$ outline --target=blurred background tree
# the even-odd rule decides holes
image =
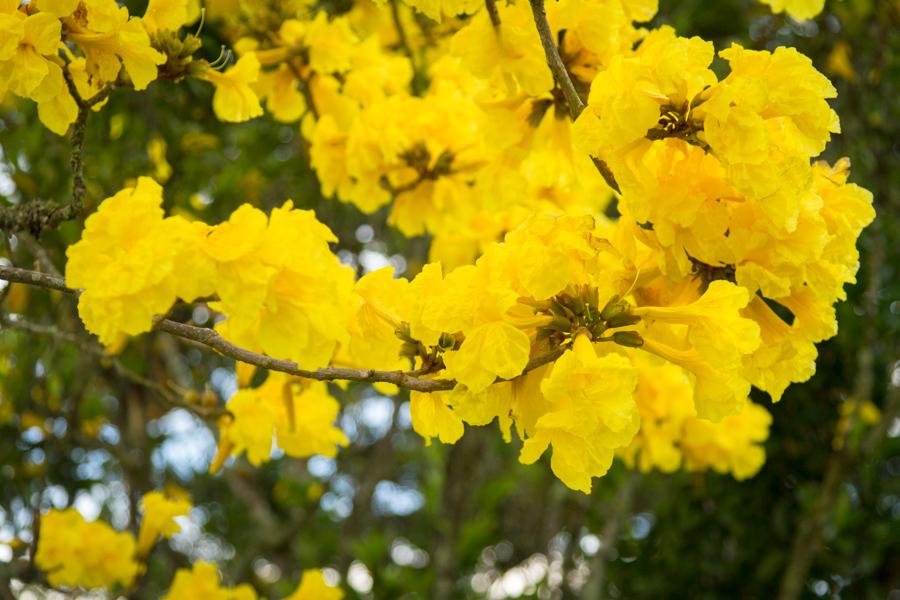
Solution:
[[[824,158],[851,157],[854,181],[872,189],[879,218],[862,236],[859,282],[838,307],[840,334],[819,347],[817,374],[808,383],[792,386],[778,405],[759,395],[775,417],[764,469],[743,483],[718,474],[633,475],[618,463],[588,497],[566,489],[546,467],[524,467],[517,462],[518,445],[505,445],[494,432],[472,427],[455,446],[429,446],[411,430],[406,392],[391,400],[364,384],[332,389],[343,404],[340,425],[352,442],[335,460],[279,458],[258,469],[241,460],[214,477],[206,473],[216,445],[199,407],[171,409],[147,382],[168,378],[189,389],[206,384],[205,400],[216,404],[236,390],[233,362],[162,333],[134,339],[120,356],[110,360],[82,328],[71,297],[14,284],[3,287],[0,376],[0,597],[43,595],[41,585],[22,587],[35,574],[27,556],[37,513],[73,505],[122,529],[136,528],[137,502],[143,493],[166,485],[188,489],[196,505],[183,532],[154,552],[138,597],[157,598],[169,586],[172,571],[200,558],[219,562],[227,582],[250,582],[264,598],[289,594],[304,567],[326,567],[341,578],[350,598],[802,598],[900,598],[900,318],[900,89],[900,4],[895,0],[829,0],[822,15],[800,23],[750,0],[662,0],[653,25],[671,24],[683,35],[700,35],[720,49],[735,41],[753,49],[796,46],[836,83],[843,133],[831,143]],[[263,118],[241,126],[221,124],[209,112],[211,89],[193,80],[179,85],[158,81],[144,94],[113,94],[110,108],[92,116],[87,135],[88,198],[111,196],[127,180],[147,173],[166,183],[166,210],[218,222],[244,201],[268,211],[291,196],[300,208],[310,208],[338,234],[340,256],[363,271],[390,264],[401,274],[414,275],[427,259],[428,238],[405,238],[385,225],[384,213],[367,218],[351,206],[322,197],[298,128]],[[66,165],[71,145],[40,126],[32,104],[7,104],[0,115],[0,194],[9,202],[25,197],[65,198],[70,184]],[[78,239],[80,225],[71,221],[37,239],[25,234],[3,235],[3,261],[52,273],[63,269],[65,247]],[[201,34],[212,56],[220,46],[213,26]],[[201,307],[181,316],[202,325],[212,317]]]

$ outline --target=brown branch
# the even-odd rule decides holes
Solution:
[[[57,203],[39,199],[17,205],[0,207],[0,230],[11,232],[26,231],[38,237],[43,230],[57,227],[60,223],[77,218],[83,213],[86,190],[84,179],[84,153],[87,118],[92,107],[101,102],[107,97],[109,90],[105,89],[89,99],[84,99],[80,96],[68,70],[64,68],[63,75],[69,91],[78,106],[78,112],[72,127],[72,151],[70,161],[72,176],[72,195],[69,203],[61,205]]]
[[[401,18],[398,6],[398,0],[389,0],[392,19],[398,38],[399,45],[407,56],[413,73],[410,83],[411,90],[414,95],[418,95],[425,91],[425,83],[422,79],[422,73],[414,50],[410,42]]]
[[[485,6],[489,16],[492,26],[496,29],[501,26],[501,21],[499,13],[496,4],[496,0],[485,0]]]
[[[559,53],[558,49],[548,22],[544,5],[544,0],[529,0],[535,23],[545,54],[548,65],[557,84],[561,89],[565,97],[572,120],[576,119],[585,108],[584,103],[578,94]]]
[[[545,54],[547,62],[557,86],[562,90],[568,107],[570,116],[573,121],[584,111],[585,105],[578,93],[565,65],[561,57],[547,18],[543,0],[529,0],[535,23]],[[612,172],[606,162],[591,155],[591,160],[609,187],[618,193],[621,193],[619,186]],[[492,0],[488,0],[488,7],[489,13]]]
[[[415,391],[426,392],[445,391],[454,389],[456,382],[451,380],[417,378],[404,371],[385,371],[370,369],[357,369],[334,367],[328,367],[316,370],[307,370],[299,368],[296,362],[277,359],[241,348],[227,341],[212,329],[197,327],[164,319],[158,321],[154,329],[203,344],[230,358],[270,370],[282,372],[303,378],[324,381],[344,380],[368,383],[389,383]]]
[[[315,120],[319,119],[320,115],[316,107],[311,88],[311,82],[313,75],[311,74],[309,78],[304,78],[299,70],[293,61],[293,57],[289,57],[285,62],[289,69],[298,81],[298,86],[306,104],[308,110]]]
[[[266,369],[282,372],[302,378],[324,381],[345,380],[366,383],[390,383],[410,390],[429,393],[452,390],[456,385],[456,380],[420,378],[416,376],[417,371],[391,371],[329,367],[313,370],[300,369],[296,362],[277,359],[236,346],[223,338],[213,329],[198,327],[161,318],[155,321],[153,329],[204,345],[232,359]],[[13,267],[0,266],[0,280],[22,283],[77,295],[81,292],[66,286],[63,279],[46,274]],[[532,358],[523,370],[522,374],[554,361],[564,353],[567,347],[562,346],[543,354]],[[498,378],[498,382],[507,381]]]

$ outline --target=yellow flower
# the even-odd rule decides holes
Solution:
[[[685,371],[676,365],[654,359],[642,353],[632,353],[639,372],[639,379],[635,396],[641,418],[640,430],[630,445],[619,453],[630,467],[636,465],[643,473],[656,469],[668,473],[676,471],[682,464],[681,442],[685,420],[695,415],[692,384]]]
[[[401,370],[409,366],[409,360],[401,357],[401,347],[403,342],[397,337],[396,332],[405,318],[409,318],[410,305],[413,301],[410,292],[410,285],[407,280],[393,277],[393,267],[385,267],[364,276],[357,281],[355,289],[361,300],[350,324],[350,339],[346,359],[350,364],[363,368],[373,368],[389,370]]]
[[[187,515],[192,507],[190,502],[185,499],[170,498],[160,492],[153,491],[144,495],[141,501],[142,516],[138,538],[137,552],[139,556],[147,556],[159,537],[169,538],[181,530],[181,526],[175,521],[175,517],[183,517]]]
[[[541,391],[550,405],[549,410],[537,420],[534,434],[525,440],[519,459],[524,464],[534,463],[552,443],[553,449],[551,467],[555,475],[568,487],[589,494],[591,489],[591,478],[603,476],[611,465],[615,450],[629,445],[639,426],[639,414],[633,396],[637,381],[637,374],[629,359],[617,354],[598,356],[587,336],[579,335],[571,348],[555,363],[549,375],[541,384]]]
[[[244,205],[233,213],[229,221],[214,228],[205,241],[205,253],[217,263],[216,290],[221,300],[211,305],[228,317],[216,327],[226,338],[242,346],[279,358],[293,360],[303,368],[314,369],[328,365],[339,345],[349,342],[348,323],[356,298],[353,291],[353,272],[332,253],[328,244],[336,240],[333,233],[316,219],[312,211],[295,210],[289,200],[281,207],[273,210],[269,219],[260,210]]]
[[[684,454],[685,466],[688,470],[702,470],[710,468],[720,473],[730,473],[738,480],[746,479],[756,474],[765,462],[765,452],[763,447],[759,444],[767,439],[772,416],[762,407],[752,402],[747,402],[740,413],[726,417],[719,422],[712,422],[697,418],[690,418],[686,421],[682,445]]]
[[[650,33],[634,55],[616,55],[607,69],[600,72],[592,83],[587,107],[576,124],[577,143],[589,152],[608,161],[613,160],[629,145],[645,137],[648,131],[658,125],[661,114],[669,106],[678,110],[692,102],[703,89],[716,81],[715,75],[709,68],[714,52],[712,44],[696,37],[688,38],[677,37],[671,28],[663,27]]]
[[[461,267],[450,273],[443,281],[439,292],[425,308],[425,321],[433,330],[451,333],[462,332],[465,338],[458,350],[446,353],[444,359],[448,374],[475,393],[482,391],[498,377],[508,379],[520,374],[528,362],[531,345],[528,335],[509,322],[507,312],[516,304],[517,296],[509,280],[510,264],[504,246],[496,245],[473,266]]]
[[[759,326],[754,322],[741,316],[740,311],[750,300],[746,290],[728,282],[719,280],[711,282],[706,292],[694,302],[683,306],[653,307],[638,307],[633,310],[635,315],[642,317],[647,328],[643,335],[643,349],[683,367],[692,373],[695,379],[694,403],[698,414],[701,418],[716,420],[741,411],[751,387],[742,369],[742,357],[755,351],[760,342]]]
[[[328,393],[327,383],[319,381],[304,382],[292,381],[270,374],[270,379],[260,389],[259,394],[271,394],[269,402],[273,402],[275,393],[280,394],[280,413],[275,426],[278,446],[290,456],[304,458],[317,454],[334,458],[339,447],[346,447],[349,442],[344,433],[334,425],[340,409],[338,401]],[[266,391],[278,385],[278,390]]]
[[[103,82],[115,82],[123,65],[129,75],[136,90],[144,90],[157,76],[157,65],[165,63],[165,55],[154,49],[140,18],[130,17],[127,8],[118,6],[114,0],[83,0],[87,15],[86,23],[76,18],[67,19],[67,39],[76,43],[84,52],[87,59],[87,72],[93,78]]]
[[[474,392],[481,392],[497,378],[511,379],[521,373],[529,359],[531,344],[527,334],[508,323],[498,321],[484,324],[470,329],[459,350],[447,353],[444,360],[448,374]]]
[[[539,96],[548,92],[553,86],[553,77],[547,65],[539,37],[535,35],[533,18],[528,3],[498,3],[497,7],[503,26],[496,31],[486,11],[482,11],[472,17],[466,26],[460,29],[452,39],[451,50],[454,55],[460,57],[465,67],[475,75],[490,80],[496,81],[512,95],[520,90],[532,96]]]
[[[149,0],[142,22],[147,31],[152,34],[162,30],[176,31],[188,21],[188,0]]]
[[[209,69],[200,75],[201,78],[214,84],[215,90],[213,101],[213,108],[216,115],[220,120],[228,122],[242,122],[259,116],[263,114],[258,98],[252,87],[258,79],[260,64],[255,54],[251,52],[241,57],[233,67],[224,73]]]
[[[742,315],[755,321],[760,327],[761,343],[758,349],[743,359],[744,369],[748,379],[754,386],[769,393],[773,401],[777,402],[791,382],[807,381],[815,372],[815,363],[817,352],[814,343],[805,336],[799,334],[786,323],[759,297],[755,297],[742,312]]]
[[[315,71],[321,73],[343,72],[349,70],[351,66],[353,47],[358,42],[346,17],[339,17],[330,20],[325,12],[319,12],[309,25],[305,33],[304,45],[309,49],[309,65]]]
[[[23,97],[30,97],[51,73],[54,67],[57,72],[60,68],[46,57],[54,57],[60,44],[61,24],[57,17],[44,13],[37,13],[26,17],[23,12],[15,11],[11,13],[0,13],[0,31],[5,39],[0,44],[0,85],[13,93]]]
[[[772,12],[777,13],[786,12],[795,19],[800,20],[811,19],[820,13],[824,8],[825,0],[761,0],[759,1],[770,6]]]
[[[39,0],[35,3],[40,11],[61,18],[71,15],[77,9],[80,0]]]
[[[40,535],[35,560],[37,566],[45,572],[49,583],[53,586],[66,586],[89,588],[107,588],[117,585],[127,588],[138,574],[139,566],[135,559],[135,541],[130,534],[117,532],[103,522],[86,522],[74,507],[63,511],[53,510],[42,516]]]
[[[216,565],[200,561],[194,563],[191,570],[183,569],[178,570],[168,591],[160,600],[196,600],[201,598],[205,600],[256,600],[257,596],[252,587],[245,583],[233,588],[222,587]]]
[[[293,122],[299,120],[305,113],[307,109],[305,99],[298,88],[300,84],[296,76],[287,64],[283,63],[273,71],[260,73],[258,82],[255,88],[259,96],[265,100],[267,108],[274,118],[283,122]]]
[[[839,120],[826,101],[837,94],[830,81],[815,69],[809,59],[792,48],[780,47],[773,52],[747,50],[735,44],[719,53],[732,67],[728,77],[708,91],[708,99],[696,109],[696,117],[703,120],[702,136],[725,166],[730,182],[750,200],[758,202],[775,226],[791,231],[796,227],[803,191],[812,179],[808,160],[823,150],[832,133],[840,132]]]
[[[537,300],[547,299],[563,291],[566,287],[592,283],[597,272],[596,257],[597,253],[592,234],[595,224],[594,219],[587,216],[565,216],[555,217],[546,213],[539,213],[529,218],[513,231],[507,234],[504,241],[510,253],[510,261],[517,271],[515,275],[521,288],[519,293]]]
[[[455,443],[464,434],[464,426],[462,420],[447,404],[447,394],[439,392],[433,393],[414,392],[410,395],[410,410],[413,429],[424,438],[426,445],[430,445],[432,438],[437,437],[442,443],[451,444]]]
[[[248,461],[257,466],[269,460],[274,440],[285,453],[293,457],[303,458],[318,454],[334,458],[338,448],[348,445],[348,440],[341,430],[333,426],[340,408],[338,402],[328,394],[326,383],[315,381],[302,384],[287,375],[273,372],[259,388],[239,390],[228,402],[227,407],[232,416],[223,420],[218,455],[210,468],[214,473],[229,455],[238,455],[246,450]]]
[[[321,570],[315,569],[308,569],[303,572],[299,586],[295,591],[283,600],[341,600],[344,596],[343,592],[338,588],[327,583]]]
[[[141,177],[134,188],[126,188],[102,202],[98,210],[87,218],[81,240],[67,249],[66,279],[69,286],[85,289],[79,298],[79,313],[88,330],[97,335],[104,345],[114,344],[122,334],[135,335],[150,330],[154,315],[165,314],[178,296],[189,300],[212,292],[212,283],[209,279],[210,267],[196,251],[197,242],[204,232],[178,217],[163,219],[162,188],[150,178]],[[184,268],[192,265],[196,267],[189,278],[181,276]]]

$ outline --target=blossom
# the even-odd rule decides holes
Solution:
[[[777,13],[785,12],[795,19],[800,20],[811,19],[820,13],[824,8],[825,0],[760,0],[761,2],[770,6],[772,12]]]
[[[228,221],[214,228],[205,241],[204,251],[216,264],[216,291],[221,299],[211,305],[228,317],[216,327],[224,336],[233,342],[274,357],[293,360],[305,368],[315,369],[328,364],[339,345],[348,342],[348,322],[354,300],[352,270],[343,266],[327,245],[336,240],[332,232],[316,219],[312,211],[296,210],[290,200],[281,207],[274,209],[268,219],[263,212],[246,204],[234,212]]]
[[[172,584],[161,600],[193,600],[199,598],[214,600],[256,600],[257,596],[252,587],[246,584],[231,588],[222,586],[216,566],[210,563],[199,561],[193,564],[191,570],[179,569],[176,573]]]
[[[141,22],[150,34],[163,30],[176,31],[188,21],[188,0],[150,0]]]
[[[751,477],[757,473],[765,461],[765,451],[760,444],[768,437],[771,415],[763,407],[748,401],[740,413],[726,417],[717,423],[695,418],[686,420],[682,443],[686,469],[691,470],[701,470],[709,468],[721,473],[731,473],[736,479],[741,480]]]
[[[443,443],[452,444],[462,437],[464,430],[463,420],[447,404],[447,393],[430,393],[412,392],[410,400],[410,407],[411,419],[414,430],[425,439],[426,445],[430,445],[431,439],[436,437]]]
[[[159,537],[169,538],[181,530],[181,526],[175,521],[175,517],[185,517],[191,509],[191,504],[186,498],[171,498],[160,492],[153,491],[144,495],[141,501],[142,518],[138,538],[138,544],[137,551],[139,556],[147,556]]]
[[[636,371],[628,359],[616,353],[599,357],[587,336],[577,336],[573,347],[556,362],[547,378],[541,384],[541,391],[550,404],[549,410],[537,420],[534,434],[525,440],[520,456],[520,462],[530,465],[539,458],[550,444],[554,446],[551,467],[555,475],[570,488],[590,494],[591,478],[604,475],[612,463],[614,451],[629,444],[639,428],[639,412],[632,396],[638,381]]]
[[[231,69],[223,73],[211,68],[203,72],[199,77],[214,84],[215,90],[213,101],[213,108],[216,115],[220,120],[230,122],[242,122],[262,115],[263,111],[258,98],[252,87],[259,77],[260,64],[255,54],[251,52],[241,57]]]
[[[840,131],[839,119],[827,103],[827,99],[835,97],[836,91],[827,78],[817,71],[810,60],[792,48],[780,47],[773,52],[747,50],[735,44],[719,53],[730,65],[731,73],[709,91],[708,98],[697,110],[696,118],[703,119],[703,138],[725,166],[731,183],[750,200],[758,201],[775,226],[793,230],[796,226],[803,189],[810,181],[809,159],[823,150],[831,134]]]
[[[47,573],[47,579],[52,586],[66,586],[89,588],[106,588],[118,585],[127,588],[138,574],[139,566],[135,559],[135,540],[130,534],[117,532],[103,522],[87,522],[73,507],[62,511],[52,510],[41,517],[41,530],[35,561],[38,567]]]
[[[85,289],[79,298],[79,314],[88,330],[96,334],[104,345],[111,345],[123,335],[135,335],[150,330],[155,315],[165,314],[178,296],[187,300],[213,292],[210,265],[196,251],[197,244],[206,231],[203,226],[196,227],[179,217],[162,218],[162,188],[150,178],[140,177],[134,187],[125,188],[102,202],[98,210],[86,219],[81,240],[67,249],[66,280],[69,286]],[[181,268],[195,266],[191,278],[180,277]]]
[[[165,63],[165,55],[153,48],[148,34],[140,18],[130,16],[127,8],[118,6],[114,0],[83,0],[86,12],[84,16],[73,16],[66,19],[67,38],[77,44],[84,52],[87,59],[86,70],[91,77],[103,82],[114,82],[123,66],[131,79],[136,90],[143,90],[158,76],[157,65]]]
[[[308,569],[303,571],[300,583],[297,589],[283,600],[341,600],[344,596],[343,592],[338,588],[331,585],[326,581],[324,575],[320,569]]]
[[[341,430],[333,426],[340,408],[338,402],[328,394],[326,384],[318,381],[301,383],[281,373],[270,373],[265,382],[258,388],[240,390],[226,403],[231,416],[223,419],[218,454],[209,470],[215,472],[230,455],[237,456],[246,451],[248,461],[257,466],[268,461],[274,444],[290,456],[304,458],[317,454],[334,458],[338,447],[348,445],[348,440]]]
[[[755,322],[740,315],[740,311],[749,301],[749,296],[745,289],[724,281],[713,281],[702,296],[690,304],[677,306],[635,308],[634,313],[643,319],[648,328],[644,334],[641,348],[683,367],[692,373],[695,379],[694,404],[700,417],[718,421],[725,416],[738,413],[746,400],[750,386],[742,370],[742,357],[753,352],[760,345],[759,328]],[[659,326],[654,323],[669,323],[675,327]]]

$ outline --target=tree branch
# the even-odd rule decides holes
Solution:
[[[63,75],[70,93],[78,106],[78,113],[72,128],[72,151],[70,161],[72,176],[72,195],[69,203],[61,205],[54,202],[39,199],[17,205],[0,207],[0,230],[11,232],[26,231],[36,236],[40,235],[43,230],[56,227],[62,222],[74,219],[81,215],[84,209],[84,201],[86,194],[86,187],[83,174],[84,166],[84,150],[87,119],[91,108],[104,100],[110,91],[106,89],[88,99],[81,98],[68,70],[64,68]]]
[[[198,327],[159,317],[152,329],[202,344],[232,359],[266,369],[282,372],[302,378],[324,381],[344,380],[367,383],[390,383],[410,390],[429,393],[452,390],[456,385],[456,380],[440,379],[429,379],[418,377],[416,371],[391,371],[329,367],[313,370],[300,369],[296,362],[277,359],[236,346],[223,338],[213,329]],[[63,279],[46,274],[13,267],[0,266],[0,279],[59,291],[77,296],[81,292],[68,287]],[[530,359],[522,374],[554,361],[564,353],[567,347],[562,346]]]
[[[535,23],[545,54],[548,66],[556,83],[562,91],[568,107],[570,116],[573,121],[584,111],[585,105],[578,93],[561,57],[547,18],[543,0],[529,0]],[[618,193],[622,193],[612,171],[604,161],[591,155],[591,160],[609,187]],[[492,4],[492,0],[487,0],[489,13]],[[493,23],[494,13],[490,13]]]
[[[492,26],[496,29],[501,26],[501,20],[496,4],[496,0],[485,0],[485,6],[489,16]]]
[[[559,53],[558,49],[548,22],[544,5],[544,0],[529,0],[535,23],[545,54],[548,65],[558,86],[561,88],[566,100],[572,120],[576,119],[586,107],[577,92]]]

